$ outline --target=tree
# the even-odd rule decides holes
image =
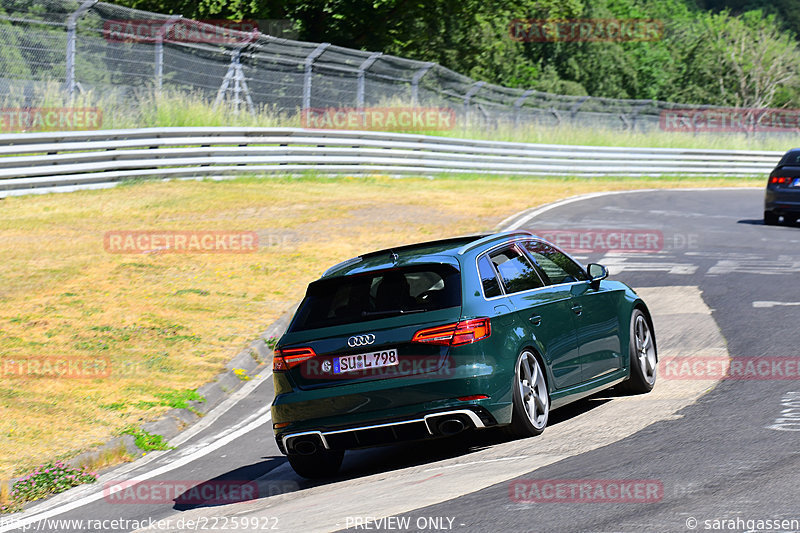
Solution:
[[[680,61],[683,66],[682,80],[684,89],[678,92],[679,101],[751,108],[759,108],[784,104],[776,98],[780,94],[783,100],[787,94],[796,94],[800,69],[800,52],[792,35],[778,30],[773,15],[765,17],[759,9],[734,17],[728,12],[705,15],[683,32],[682,39],[685,45],[680,55]]]

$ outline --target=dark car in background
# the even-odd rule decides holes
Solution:
[[[779,223],[782,216],[784,224],[797,222],[800,217],[800,148],[795,148],[786,153],[775,168],[770,174],[766,188],[764,210],[764,224],[769,225],[774,225]]]
[[[463,431],[499,426],[518,438],[537,435],[545,429],[550,410],[616,385],[633,392],[650,392],[656,380],[656,342],[649,310],[640,297],[623,282],[607,280],[607,269],[596,263],[585,268],[551,244],[525,231],[442,240],[378,251],[350,259],[329,269],[320,279],[311,283],[285,334],[276,345],[273,365],[275,390],[272,414],[277,444],[297,473],[309,478],[331,476],[339,470],[345,450],[454,435]]]

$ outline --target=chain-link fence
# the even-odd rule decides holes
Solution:
[[[396,105],[446,107],[452,109],[461,124],[539,124],[545,126],[568,124],[634,131],[665,129],[665,113],[675,109],[709,110],[714,108],[651,101],[553,95],[533,90],[514,89],[477,81],[441,66],[377,53],[350,49],[328,44],[302,42],[250,31],[125,8],[96,1],[28,0],[0,0],[0,96],[16,98],[20,105],[41,105],[32,101],[36,86],[57,80],[69,95],[92,89],[133,101],[137,91],[189,90],[217,103],[226,101],[238,109],[266,107],[291,114],[314,108],[382,106],[392,101]]]

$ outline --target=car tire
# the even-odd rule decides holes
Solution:
[[[643,312],[638,308],[633,310],[630,323],[629,358],[630,356],[630,377],[620,385],[621,389],[627,392],[639,394],[650,392],[655,385],[657,374],[657,352],[655,339],[650,322]]]
[[[764,211],[764,216],[763,220],[765,225],[777,225],[779,221],[779,216],[774,213],[770,211]]]
[[[291,453],[287,455],[288,460],[291,466],[296,473],[301,476],[308,479],[315,479],[328,478],[336,475],[340,469],[343,459],[344,451],[326,450],[319,450],[312,454],[306,455]]]
[[[511,424],[506,428],[506,432],[514,437],[521,438],[536,436],[543,432],[548,422],[550,407],[549,393],[543,368],[537,357],[530,350],[525,350],[518,356],[512,386],[513,406]]]

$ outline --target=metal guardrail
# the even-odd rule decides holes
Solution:
[[[608,176],[712,175],[749,176],[769,173],[783,152],[761,151],[603,147],[534,144],[463,139],[398,133],[287,128],[214,128],[161,128],[9,134],[0,135],[0,196],[104,187],[132,178],[174,178],[221,177],[239,174],[296,174],[311,170],[327,174],[416,174],[465,173],[474,174]]]

